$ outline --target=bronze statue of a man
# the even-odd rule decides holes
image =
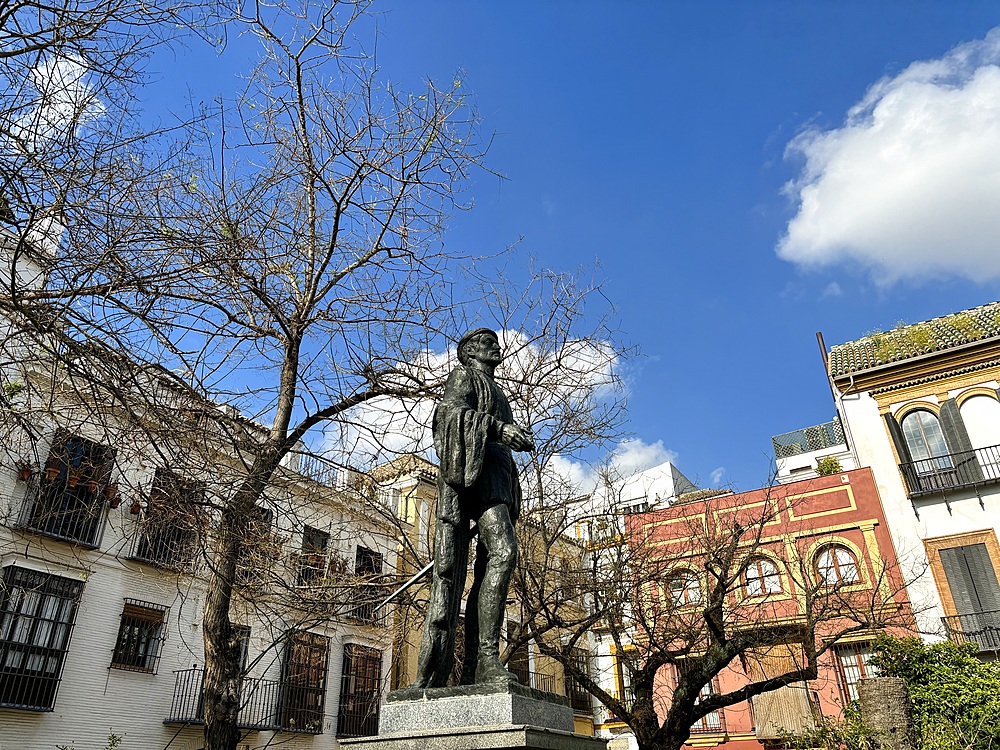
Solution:
[[[494,381],[494,372],[503,357],[496,332],[483,327],[467,333],[458,343],[459,365],[451,373],[433,418],[434,443],[440,464],[432,589],[414,687],[444,687],[452,671],[456,633],[466,577],[472,523],[479,523],[473,583],[465,607],[465,658],[460,683],[506,683],[517,680],[499,661],[499,637],[509,585],[518,553],[514,525],[520,511],[521,491],[512,451],[534,451],[533,437],[528,430],[514,423],[509,402]]]

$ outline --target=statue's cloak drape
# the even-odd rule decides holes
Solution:
[[[475,517],[486,506],[499,503],[508,505],[512,520],[516,520],[521,506],[521,492],[516,466],[510,448],[498,442],[502,425],[513,423],[513,418],[509,403],[491,377],[475,369],[463,365],[456,368],[448,378],[444,396],[435,409],[433,420],[434,445],[438,456],[440,477],[437,517],[449,523],[458,524],[462,514],[461,502],[473,503],[478,507],[466,507],[466,516]]]

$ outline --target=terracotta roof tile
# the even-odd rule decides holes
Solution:
[[[832,347],[829,354],[830,374],[835,377],[846,375],[890,363],[903,361],[923,354],[950,349],[965,344],[1000,336],[1000,301],[910,325],[901,326],[886,332],[876,332],[857,340]]]

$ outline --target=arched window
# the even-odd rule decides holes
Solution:
[[[854,555],[847,547],[840,545],[831,545],[821,549],[817,555],[815,565],[820,582],[828,585],[856,583],[860,581],[859,569]]]
[[[918,409],[907,414],[902,420],[901,427],[905,439],[918,473],[927,473],[942,469],[951,468],[952,464],[949,454],[950,452],[937,416],[931,412],[923,409]]]
[[[960,414],[969,436],[971,443],[986,479],[1000,479],[1000,450],[996,446],[1000,445],[1000,401],[988,395],[975,395],[964,400],[960,407]]]
[[[779,572],[776,565],[769,559],[761,557],[750,561],[744,570],[744,584],[747,596],[761,596],[781,593],[782,586]]]
[[[683,570],[672,575],[667,582],[667,587],[671,600],[676,607],[701,602],[701,584],[695,572],[690,570]]]

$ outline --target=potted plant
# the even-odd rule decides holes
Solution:
[[[36,466],[31,462],[25,459],[16,459],[15,464],[19,481],[29,481],[36,471]]]
[[[45,470],[46,472],[47,480],[50,482],[54,482],[61,472],[61,469],[57,467],[49,467]]]
[[[118,495],[118,487],[117,483],[109,483],[105,488],[104,493],[105,497],[108,501],[110,506],[114,508],[118,507],[122,499]]]
[[[70,470],[68,477],[68,484],[70,488],[75,488],[79,484],[81,477],[79,470]]]
[[[138,515],[141,511],[141,502],[137,499],[132,501],[129,512],[133,515]]]
[[[86,487],[89,493],[96,494],[99,488],[99,482],[93,479],[86,482]]]

